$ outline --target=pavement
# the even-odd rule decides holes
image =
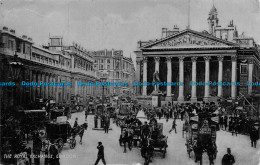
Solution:
[[[105,158],[108,165],[136,165],[145,163],[141,156],[139,148],[133,148],[132,151],[127,150],[127,153],[123,153],[123,147],[120,147],[118,141],[120,133],[120,128],[118,127],[111,121],[111,126],[112,130],[107,134],[102,131],[91,130],[94,126],[94,115],[89,115],[87,120],[89,126],[84,135],[83,138],[82,144],[79,144],[79,137],[76,137],[77,143],[76,148],[70,149],[67,143],[60,154],[61,159],[60,160],[61,165],[93,165],[97,157],[97,144],[100,140],[104,146]],[[258,144],[257,148],[252,148],[250,144],[250,140],[248,136],[244,135],[232,136],[230,132],[222,131],[222,130],[217,132],[217,141],[218,153],[215,162],[216,165],[221,165],[221,160],[226,151],[227,148],[231,148],[231,149],[236,161],[235,165],[259,165],[260,159],[260,144]],[[150,165],[197,165],[194,161],[193,155],[189,159],[187,152],[185,144],[186,139],[182,137],[182,128],[183,122],[179,120],[176,121],[177,127],[177,134],[173,132],[169,135],[169,130],[171,129],[172,119],[170,119],[167,123],[165,119],[162,119],[157,121],[159,123],[163,123],[163,131],[164,135],[168,136],[168,146],[166,155],[165,159],[161,157],[161,153],[155,153],[153,161]],[[76,117],[80,118],[78,124],[83,124],[85,121],[85,117],[83,112],[79,112],[72,115],[71,123],[72,125]],[[207,165],[209,162],[206,153],[203,157],[203,164]],[[103,163],[100,161],[99,165]]]

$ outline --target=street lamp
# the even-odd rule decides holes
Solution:
[[[16,93],[17,85],[20,75],[21,71],[23,67],[23,64],[19,61],[18,56],[16,51],[15,50],[14,56],[12,60],[12,61],[9,62],[10,67],[10,71],[12,78],[12,79],[15,83],[14,89],[12,91],[13,107],[14,109],[16,105],[16,101],[17,99],[13,97],[16,97]]]
[[[100,112],[97,112],[94,119],[94,123],[95,127],[94,126],[93,130],[103,130],[104,122],[103,124],[104,120],[103,122],[104,108],[104,95],[105,85],[104,85],[107,79],[107,74],[108,73],[104,72],[102,73],[102,77],[100,77],[100,81],[102,82],[102,106],[101,104],[102,108],[101,111],[102,109],[101,115]],[[98,119],[100,119],[100,128],[97,127]]]

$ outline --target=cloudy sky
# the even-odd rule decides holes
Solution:
[[[0,25],[15,29],[18,35],[26,35],[32,37],[35,43],[39,45],[48,43],[48,35],[62,35],[65,43],[71,43],[75,41],[88,50],[113,49],[122,49],[126,56],[134,55],[133,51],[137,48],[137,41],[155,39],[161,37],[161,27],[172,28],[177,24],[181,30],[186,28],[188,20],[188,0],[0,0],[3,3],[0,6]],[[232,18],[240,33],[245,32],[246,36],[254,37],[256,42],[260,43],[260,17],[259,0],[215,0],[214,4],[218,11],[219,24],[225,27]],[[190,20],[191,29],[198,31],[208,30],[207,20],[208,14],[213,4],[213,0],[190,0]]]

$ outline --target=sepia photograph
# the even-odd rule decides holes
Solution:
[[[259,142],[260,130],[260,0],[0,0],[0,165],[260,165],[260,146]]]

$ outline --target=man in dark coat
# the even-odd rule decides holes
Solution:
[[[228,122],[228,117],[226,115],[224,118],[224,123],[223,123],[226,131],[227,128]]]
[[[73,127],[73,128],[78,127],[78,118],[76,116],[75,121]]]
[[[106,162],[104,156],[104,145],[103,147],[102,142],[98,142],[97,150],[98,149],[97,159],[95,163],[95,165],[97,165],[99,163],[100,159],[101,159],[104,165],[106,165]]]
[[[174,119],[173,121],[171,130],[168,132],[171,133],[171,131],[175,130],[175,133],[177,133],[176,125],[177,127],[176,122],[176,120]]]
[[[251,145],[251,146],[256,148],[257,142],[258,138],[259,140],[259,135],[258,130],[253,127],[250,133]]]
[[[35,165],[40,165],[40,154],[42,146],[42,142],[40,138],[38,133],[37,132],[33,141],[33,154],[35,155],[34,162]]]
[[[224,155],[222,159],[222,165],[233,165],[235,162],[234,156],[231,154],[231,149],[229,148],[227,148],[227,154]]]

